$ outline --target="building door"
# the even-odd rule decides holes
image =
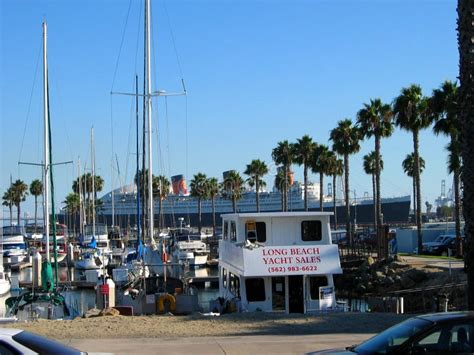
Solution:
[[[272,310],[275,311],[285,311],[286,309],[285,285],[285,277],[272,277]]]
[[[304,296],[303,279],[303,275],[292,275],[288,277],[289,299],[289,313],[304,313]]]

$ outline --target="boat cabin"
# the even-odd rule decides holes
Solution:
[[[223,221],[223,235],[219,245],[219,296],[233,303],[242,311],[257,311],[295,313],[306,313],[336,308],[333,275],[342,273],[337,245],[332,244],[331,232],[329,223],[332,212],[276,212],[272,213],[246,213],[222,215]]]

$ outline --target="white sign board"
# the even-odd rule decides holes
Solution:
[[[319,287],[319,292],[320,310],[324,310],[333,307],[334,297],[334,287],[330,286],[325,286],[323,287]]]
[[[252,249],[243,249],[244,265],[244,276],[273,276],[294,275],[317,274],[338,274],[342,273],[337,245],[303,246],[294,246],[263,247]]]

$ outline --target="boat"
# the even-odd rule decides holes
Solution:
[[[223,215],[223,237],[219,244],[219,293],[224,307],[215,306],[219,312],[228,311],[256,311],[292,313],[308,313],[337,309],[334,286],[333,275],[342,273],[339,255],[338,246],[332,243],[329,212],[278,212],[276,213],[243,213]]]
[[[175,262],[179,263],[183,265],[188,265],[192,267],[201,267],[205,266],[208,260],[209,252],[207,249],[207,245],[202,241],[201,235],[186,234],[182,235],[176,235],[174,238],[174,242],[172,254]]]
[[[84,251],[81,255],[79,259],[74,262],[74,267],[79,270],[87,270],[100,269],[107,266],[108,262],[108,258],[102,256],[96,251],[91,250],[87,251]]]
[[[4,270],[3,263],[3,257],[0,257],[0,296],[4,295],[10,292],[11,287],[11,283],[9,279],[8,279]],[[4,243],[0,244],[0,251],[3,251],[2,246],[3,248],[3,244]],[[3,234],[1,239],[3,240]]]
[[[2,233],[0,241],[0,248],[3,252],[2,253],[7,262],[11,262],[15,263],[23,260],[27,253],[26,240],[26,233],[24,227],[20,226],[4,226],[2,229]]]
[[[112,220],[112,193],[115,197],[115,203],[114,212],[116,220],[136,225],[137,188],[135,183],[123,186],[105,194],[101,198],[101,212],[109,224]],[[169,196],[162,201],[162,213],[166,226],[172,227],[176,226],[176,221],[182,218],[190,225],[198,225],[198,202],[196,198],[172,192]],[[410,195],[391,197],[385,197],[381,199],[381,203],[384,222],[392,225],[397,224],[405,224],[409,222],[409,216],[411,199]],[[361,225],[373,223],[373,198],[367,195],[356,199],[350,199],[350,205],[352,222]],[[275,187],[272,191],[259,193],[261,212],[281,212],[281,194]],[[288,211],[304,211],[304,185],[296,181],[289,191],[288,200]],[[237,204],[237,213],[251,213],[256,212],[256,191],[245,191]],[[233,213],[232,201],[221,196],[215,198],[216,218],[217,226],[222,223],[221,214]],[[308,211],[320,211],[319,196],[319,184],[312,183],[308,185]],[[202,210],[201,217],[203,226],[212,226],[212,202],[205,199],[202,203]],[[336,206],[337,221],[340,226],[345,225],[345,202],[341,199],[336,199]],[[324,197],[323,209],[328,212],[335,212],[331,195]],[[159,202],[155,200],[155,211],[159,211]],[[65,219],[65,213],[61,211],[61,218]],[[154,218],[159,219],[158,212]],[[126,227],[125,223],[119,227]]]
[[[110,247],[109,238],[106,224],[95,224],[95,226],[89,225],[84,226],[84,236],[80,238],[80,244],[84,247],[86,247],[95,241],[95,245],[94,247],[98,249],[103,255],[108,257],[112,254],[112,250]]]
[[[64,262],[68,252],[67,247],[68,239],[67,230],[67,226],[62,224],[56,223],[56,254],[57,262],[60,263]],[[46,256],[46,237],[43,237],[41,241],[41,246],[40,253],[44,259]],[[52,236],[50,236],[49,241],[49,250],[54,250],[54,244]],[[54,255],[50,255],[50,262],[53,263],[55,262]]]

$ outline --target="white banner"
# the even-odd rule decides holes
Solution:
[[[263,247],[252,249],[243,249],[244,263],[244,276],[271,276],[317,274],[338,274],[342,273],[337,245],[325,245],[317,246],[314,245],[310,246],[291,246]]]

